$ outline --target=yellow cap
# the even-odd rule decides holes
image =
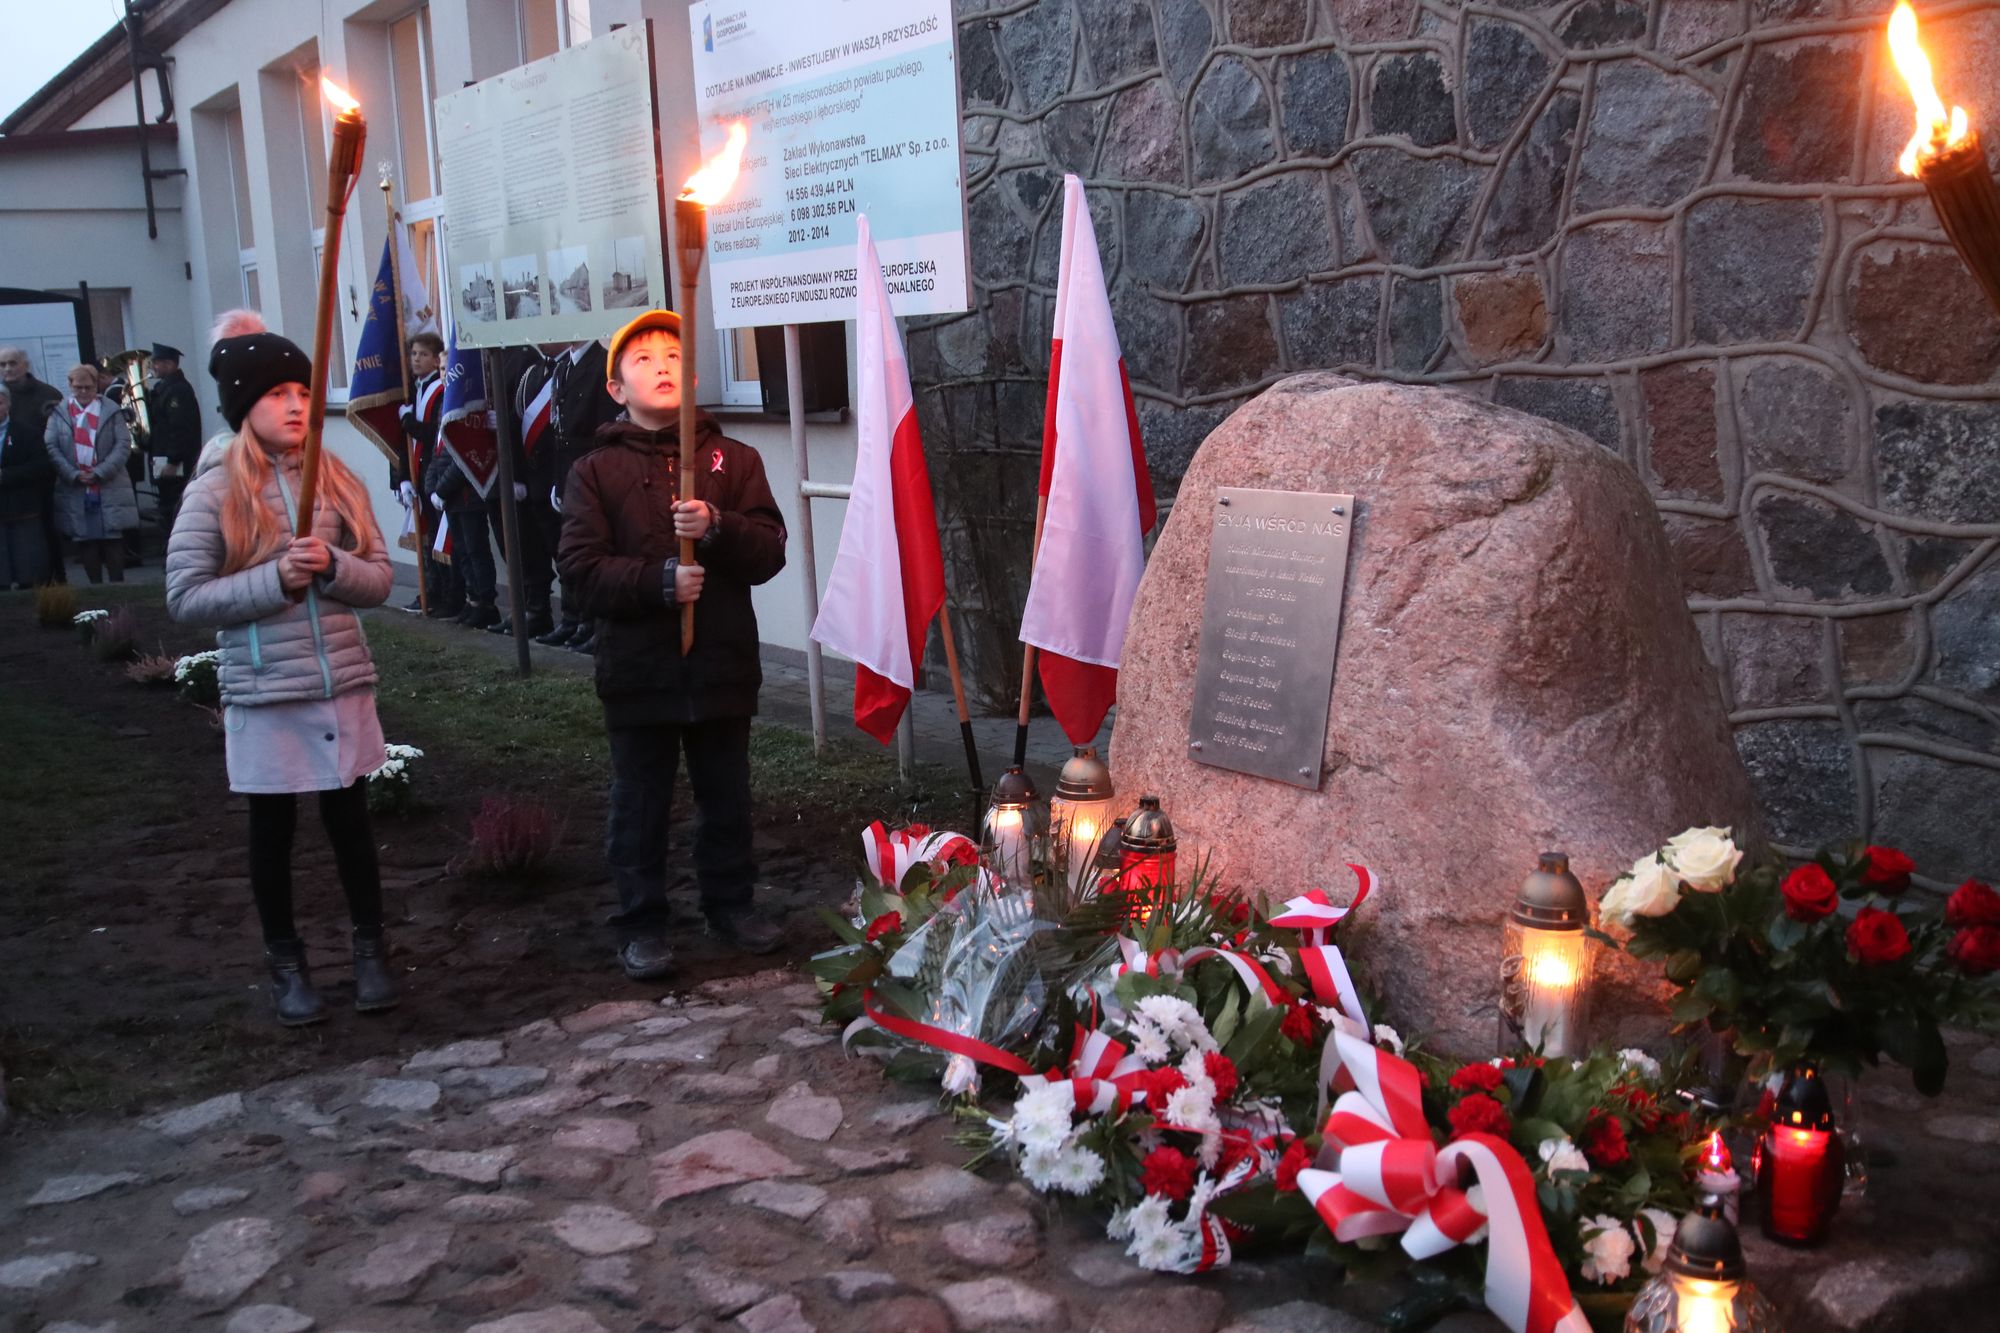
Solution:
[[[606,368],[608,380],[616,377],[619,358],[623,348],[630,339],[643,332],[656,329],[668,332],[679,338],[681,334],[681,318],[674,312],[658,308],[641,313],[619,329],[609,340]]]

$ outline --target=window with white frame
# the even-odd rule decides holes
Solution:
[[[241,299],[248,308],[261,310],[261,296],[242,113],[239,105],[222,113],[228,152]]]
[[[722,382],[718,397],[723,405],[763,407],[763,395],[754,327],[720,330],[717,346],[721,349],[720,364]]]
[[[567,47],[589,40],[593,35],[590,0],[562,0],[563,45]]]
[[[395,145],[403,217],[414,256],[435,303],[449,288],[443,279],[437,226],[445,207],[438,179],[432,106],[435,96],[434,58],[428,8],[419,8],[388,24]]]

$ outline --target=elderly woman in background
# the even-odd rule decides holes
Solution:
[[[0,382],[0,587],[23,588],[42,583],[48,576],[47,548],[41,518],[41,499],[52,470],[39,425],[13,420],[11,391]]]
[[[70,392],[50,415],[45,436],[46,452],[56,471],[56,525],[69,540],[91,583],[101,583],[108,567],[110,581],[122,583],[125,563],[122,533],[138,524],[137,498],[125,466],[132,445],[129,431],[115,404],[98,394],[99,379],[94,367],[77,365],[66,374]]]

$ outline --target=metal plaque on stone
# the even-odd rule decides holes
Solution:
[[[1352,496],[1218,487],[1214,504],[1199,660],[1189,738],[1189,756],[1199,762],[1315,790],[1320,784],[1354,502]]]

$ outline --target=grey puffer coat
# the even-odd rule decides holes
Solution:
[[[393,572],[379,532],[353,533],[328,504],[317,503],[313,533],[333,551],[333,564],[308,585],[303,601],[293,602],[282,587],[275,558],[228,575],[219,574],[225,553],[219,512],[230,479],[226,468],[212,466],[189,483],[169,542],[166,565],[167,603],[171,617],[182,624],[218,624],[219,688],[224,704],[250,706],[324,698],[375,685],[378,677],[356,608],[380,605],[391,592]],[[274,471],[263,500],[291,525],[301,479],[296,454]]]
[[[95,439],[93,474],[99,485],[105,532],[114,534],[140,525],[134,486],[125,468],[132,442],[128,426],[113,403],[100,397],[97,401],[100,423]],[[65,396],[49,416],[44,435],[45,448],[57,472],[54,495],[56,525],[62,534],[73,537],[86,529],[86,488],[74,483],[80,473]]]

